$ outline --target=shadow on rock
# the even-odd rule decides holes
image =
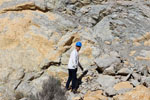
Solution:
[[[77,80],[76,87],[77,90],[82,83],[82,79],[88,72],[88,70],[85,70]]]

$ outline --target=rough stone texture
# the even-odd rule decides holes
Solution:
[[[79,79],[86,70],[88,71],[84,77],[80,81],[79,92],[78,96],[68,91],[68,100],[72,100],[72,98],[81,100],[84,99],[105,99],[112,100],[113,96],[117,100],[127,99],[128,100],[139,100],[141,99],[148,100],[149,98],[150,68],[150,20],[150,2],[146,0],[73,0],[0,0],[0,89],[0,99],[4,100],[8,100],[8,98],[12,96],[11,100],[15,99],[15,92],[21,91],[25,95],[39,91],[40,91],[43,81],[47,80],[47,77],[51,75],[60,79],[62,83],[62,87],[64,87],[67,79],[68,74],[67,66],[71,51],[73,50],[77,41],[81,41],[83,45],[80,52],[80,61],[84,68],[84,72],[80,70],[78,72]],[[112,89],[115,85],[118,90]],[[147,87],[137,85],[142,84]],[[121,94],[123,95],[116,96],[116,95]],[[86,92],[89,96],[86,96]],[[121,82],[126,81],[128,82]]]
[[[106,89],[105,92],[107,96],[111,97],[116,95],[117,93],[117,92],[114,88],[110,87]]]
[[[11,100],[9,99],[13,100],[17,100],[15,98],[15,94],[13,90],[11,90],[7,87],[3,86],[0,86],[0,99],[3,100]]]
[[[109,66],[111,67],[105,69],[103,73],[103,74],[110,75],[115,75],[116,73],[115,68],[113,66]]]
[[[100,90],[98,91],[90,92],[89,90],[85,95],[83,100],[100,100],[98,99],[103,100],[108,100],[107,97],[106,97],[102,95],[102,91]]]
[[[105,88],[112,87],[117,83],[120,81],[111,76],[105,75],[99,75],[97,81],[100,85],[103,85],[101,86]]]
[[[125,95],[119,95],[114,97],[114,100],[149,100],[150,98],[150,94],[149,96],[150,90],[150,89],[147,88],[141,85],[138,86],[133,90],[124,94]]]
[[[129,68],[124,68],[120,69],[117,73],[120,75],[127,75],[131,73],[131,69],[130,71]]]
[[[138,80],[131,80],[131,84],[136,87],[136,86],[140,85],[140,81],[139,83]]]
[[[144,77],[146,76],[142,77],[142,79],[141,80],[144,85],[149,86],[150,86],[150,78],[148,77]]]
[[[112,33],[112,32],[109,27],[110,27],[109,24],[110,19],[106,17],[101,21],[94,27],[94,31],[96,35],[95,37],[101,37],[103,41],[104,39],[104,41],[107,40],[113,40],[113,37],[111,33]]]
[[[96,59],[95,61],[97,65],[99,70],[103,72],[105,69],[109,67],[113,64],[119,64],[120,63],[120,59],[111,55],[108,55],[106,54],[102,56],[101,57]]]
[[[134,88],[133,87],[130,83],[131,82],[121,82],[117,84],[113,87],[118,93],[118,94],[122,94],[126,92],[130,91]]]

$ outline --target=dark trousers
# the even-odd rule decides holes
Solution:
[[[68,89],[71,81],[72,81],[72,89],[76,89],[77,75],[77,68],[75,69],[68,69],[68,73],[69,73],[68,79],[66,85],[67,90]]]

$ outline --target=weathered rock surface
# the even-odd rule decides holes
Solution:
[[[118,94],[122,94],[126,92],[130,91],[134,88],[133,87],[130,83],[131,82],[121,82],[117,84],[113,87],[118,93]]]
[[[149,94],[150,90],[150,89],[147,88],[141,85],[138,86],[133,90],[124,94],[125,95],[119,95],[115,97],[114,96],[114,100],[149,100],[150,98]]]
[[[62,87],[64,87],[68,76],[67,66],[71,51],[73,50],[76,42],[80,40],[83,44],[80,53],[80,61],[84,68],[89,71],[81,79],[82,73],[79,69],[78,75],[81,84],[78,89],[80,92],[76,95],[72,93],[68,92],[68,100],[72,100],[73,97],[76,100],[113,100],[111,99],[120,100],[149,100],[150,77],[150,11],[150,2],[146,0],[73,0],[0,0],[0,99],[5,100],[12,99],[10,100],[15,100],[15,92],[21,92],[25,95],[32,93],[34,94],[41,90],[42,83],[51,75],[60,79],[62,83]]]
[[[107,88],[112,87],[117,83],[120,81],[111,76],[105,75],[99,75],[97,81],[102,87]]]
[[[120,59],[115,56],[111,55],[112,54],[108,55],[106,54],[102,56],[101,57],[96,59],[95,61],[98,67],[98,70],[102,72],[107,68],[114,64],[119,64],[121,62]]]
[[[88,91],[87,94],[86,93],[83,100],[100,100],[98,99],[104,100],[108,100],[107,97],[106,97],[102,95],[102,91],[98,90],[100,91],[96,91],[92,92]]]

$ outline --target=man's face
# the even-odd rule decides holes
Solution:
[[[79,52],[81,48],[81,47],[76,46],[76,50]]]

